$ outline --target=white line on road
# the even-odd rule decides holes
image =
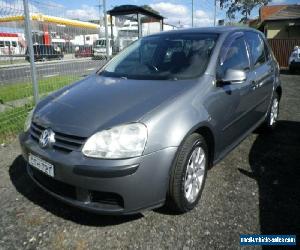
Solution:
[[[97,61],[91,59],[93,58],[82,58],[80,59],[76,58],[72,58],[74,59],[69,59],[57,60],[42,62],[36,62],[36,67],[39,67],[47,65],[51,65],[55,64],[55,65],[59,64],[74,63],[79,63],[86,62],[90,63],[97,62]],[[20,63],[22,64],[17,64],[1,65],[0,68],[1,70],[9,68],[10,70],[11,68],[14,70],[17,68],[30,67],[30,64],[28,63]],[[102,60],[98,61],[101,62],[101,61]]]
[[[42,76],[45,78],[53,77],[54,76],[58,76],[60,74],[56,73],[58,74],[54,74]]]
[[[89,71],[95,70],[95,68],[88,68],[90,69],[86,69]]]
[[[39,71],[50,70],[56,69],[56,67],[48,67],[46,68],[40,68],[36,69]]]

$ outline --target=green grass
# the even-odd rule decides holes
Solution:
[[[22,99],[28,97],[33,96],[33,89],[31,80],[30,81],[24,82],[15,83],[7,85],[0,86],[0,102],[4,103],[10,101]],[[40,80],[39,81],[39,94],[42,94],[50,92],[60,88],[73,82],[81,78],[78,76],[56,76],[54,77],[45,78]]]
[[[34,104],[27,104],[26,106],[14,108],[7,111],[3,112],[0,113],[0,143],[2,143],[8,141],[23,129],[25,120],[28,113],[32,108]]]
[[[24,106],[12,108],[0,113],[0,143],[8,141],[18,133],[23,130],[24,122],[28,113],[33,107],[32,90],[32,82],[24,82],[22,83],[15,83],[10,85],[0,86],[0,99],[1,103],[5,103],[11,101],[19,100],[25,98],[29,98],[28,102]],[[81,78],[77,76],[58,76],[39,80],[39,92],[40,96],[58,89],[75,81]]]

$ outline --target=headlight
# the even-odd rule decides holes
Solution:
[[[34,114],[34,109],[32,109],[28,114],[26,119],[25,121],[24,128],[24,132],[27,132],[30,128],[32,120],[33,112]]]
[[[133,124],[128,124],[114,127],[110,129],[98,132],[90,137],[85,144],[82,150],[83,154],[89,157],[102,158],[112,159],[133,157],[140,156],[143,152],[147,139],[147,130],[146,126],[140,123],[131,123]]]

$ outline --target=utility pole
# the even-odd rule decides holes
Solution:
[[[102,14],[101,13],[101,9],[102,5],[101,4],[101,0],[99,0],[99,4],[97,5],[96,5],[99,9],[99,40],[101,37],[101,18]]]
[[[216,0],[214,0],[214,26],[216,26],[216,4],[217,6]]]
[[[194,1],[192,0],[192,27],[194,27]]]
[[[103,0],[103,9],[104,19],[105,31],[106,47],[106,58],[108,61],[109,57],[109,48],[110,44],[108,36],[108,27],[107,20],[106,5],[106,0]]]
[[[39,92],[37,79],[36,68],[34,58],[34,54],[32,36],[32,32],[31,25],[30,14],[28,4],[28,0],[23,0],[24,11],[25,21],[25,28],[26,40],[29,54],[31,70],[31,74],[33,86],[34,101],[35,105],[38,103],[39,97]]]

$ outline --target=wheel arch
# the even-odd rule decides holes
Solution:
[[[203,136],[208,147],[209,151],[209,167],[213,167],[212,166],[214,160],[215,150],[215,139],[212,130],[207,126],[201,126],[194,130],[193,133],[197,133]]]
[[[189,135],[196,133],[202,135],[204,138],[209,150],[209,167],[213,167],[212,166],[214,160],[215,152],[215,137],[213,132],[209,125],[205,123],[201,123],[193,127],[185,136],[182,140],[179,147],[178,146],[178,150],[180,150],[181,146]]]

